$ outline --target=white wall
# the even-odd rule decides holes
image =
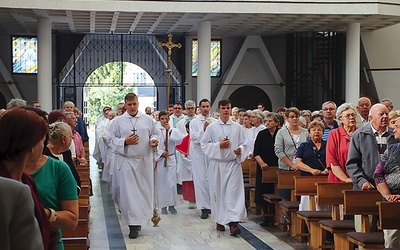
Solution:
[[[371,32],[365,32],[361,34],[366,53],[369,63],[371,69],[380,68],[400,68],[400,24]],[[392,100],[395,109],[400,109],[400,70],[395,71],[373,71],[372,74],[376,86],[379,99],[388,98]]]

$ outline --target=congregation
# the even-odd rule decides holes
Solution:
[[[263,198],[263,194],[273,193],[274,185],[262,183],[263,171],[273,166],[278,166],[279,172],[298,171],[301,176],[327,176],[327,181],[335,183],[353,183],[353,190],[379,190],[383,200],[390,202],[400,202],[399,168],[400,150],[400,111],[394,110],[391,100],[385,99],[373,105],[368,97],[361,97],[357,104],[345,103],[338,106],[332,101],[323,102],[320,111],[300,110],[295,107],[278,107],[275,112],[267,111],[261,102],[253,111],[233,106],[228,99],[218,100],[218,110],[211,112],[211,102],[204,98],[197,103],[191,100],[171,104],[166,111],[153,111],[147,106],[143,114],[139,109],[139,98],[135,93],[128,93],[117,107],[104,106],[95,126],[96,140],[93,155],[121,215],[122,222],[129,227],[129,239],[138,238],[142,225],[148,225],[157,213],[177,215],[177,195],[182,194],[188,209],[198,209],[201,220],[211,218],[217,231],[225,231],[227,225],[230,235],[237,236],[241,234],[239,223],[246,222],[249,205],[246,200],[242,163],[249,160],[255,161],[257,167],[254,202],[262,209],[262,214],[269,214],[272,206]],[[0,236],[1,242],[7,242],[5,249],[63,249],[61,229],[73,230],[78,224],[78,196],[81,190],[81,180],[75,166],[87,166],[84,144],[88,140],[87,129],[80,112],[71,101],[65,102],[63,109],[45,113],[37,101],[29,105],[23,100],[13,99],[0,114],[0,139],[3,143],[0,147],[0,176],[16,181],[7,185],[20,194],[28,218],[24,222],[29,232],[20,231],[16,233],[11,224],[19,222],[0,220],[0,226],[6,234]],[[395,229],[383,229],[385,248],[400,247],[399,231]],[[312,205],[308,196],[301,195],[298,211],[310,211]],[[276,225],[275,217],[265,216],[259,225],[265,228]],[[289,234],[293,217],[288,213],[282,215],[282,220]],[[284,200],[291,200],[290,189],[279,189],[279,196]],[[361,231],[361,218],[355,217],[355,231]],[[30,198],[25,190],[17,182],[27,184],[30,189]],[[330,211],[330,206],[316,206],[318,211]],[[0,177],[0,186],[9,182]],[[22,206],[12,202],[9,206]]]

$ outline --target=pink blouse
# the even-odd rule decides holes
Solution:
[[[82,156],[82,152],[84,148],[81,136],[80,135],[76,130],[73,130],[73,138],[75,146],[76,156],[77,158],[81,158]]]

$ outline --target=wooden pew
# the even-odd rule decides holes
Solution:
[[[379,214],[379,221],[378,228],[382,230],[385,229],[400,229],[400,203],[398,202],[377,202]]]
[[[342,249],[353,249],[354,245],[353,244],[360,246],[366,249],[380,249],[384,248],[384,241],[382,232],[371,232],[369,220],[369,215],[378,215],[378,207],[375,203],[382,200],[382,196],[378,191],[374,190],[370,191],[364,190],[345,190],[344,193],[344,215],[361,215],[361,232],[352,232],[346,233],[348,244]]]
[[[254,168],[253,169],[254,172],[256,168],[256,161],[253,159],[246,159],[245,161],[241,163],[244,180],[245,198],[245,203],[247,208],[250,208],[250,190],[254,188],[255,188],[255,175],[254,173],[254,177],[250,178],[250,168]],[[253,178],[254,180],[251,179]],[[247,175],[247,179],[246,177]]]
[[[334,235],[334,245],[335,250],[340,250],[344,248],[343,244],[347,243],[346,233],[354,231],[354,220],[340,220],[340,212],[339,205],[344,204],[343,191],[346,190],[353,190],[353,183],[316,183],[317,191],[317,197],[316,202],[317,204],[332,205],[332,216],[331,220],[324,220],[320,221],[320,230],[328,231]],[[325,248],[329,247],[332,248],[333,246],[325,246],[325,235],[324,231],[317,234],[323,236],[318,239],[319,248]]]
[[[321,175],[319,176],[301,176],[295,177],[295,196],[309,196],[310,211],[298,211],[297,215],[301,220],[299,229],[301,233],[297,234],[301,237],[309,237],[309,247],[313,249],[318,248],[319,244],[319,240],[322,236],[318,221],[331,218],[331,212],[327,211],[316,211],[316,206],[315,197],[317,193],[316,183],[321,182],[327,182],[327,175]],[[309,233],[305,233],[306,224],[309,231]]]
[[[262,195],[264,200],[268,203],[274,206],[274,211],[273,213],[269,211],[268,210],[268,214],[261,214],[265,217],[274,217],[274,224],[278,226],[282,215],[281,210],[279,206],[279,202],[283,199],[279,196],[278,191],[278,176],[279,168],[276,166],[270,166],[266,169],[262,169],[262,183],[270,184],[274,184],[274,189],[273,187],[274,192],[269,194],[264,194]]]
[[[295,186],[294,179],[295,176],[300,176],[300,171],[278,171],[278,182],[277,189],[287,189],[291,190],[291,200],[289,201],[283,200],[278,202],[280,207],[281,214],[284,215],[290,219],[290,224],[288,225],[290,228],[290,232],[288,232],[291,236],[301,240],[297,235],[300,221],[296,215],[298,208],[299,204],[294,194],[294,190]],[[285,222],[282,222],[284,228],[286,226]],[[282,218],[278,218],[278,222],[279,220]]]
[[[62,238],[62,240],[64,244],[64,249],[67,250],[86,250],[89,248],[88,245],[88,238],[86,237],[77,237],[75,238]]]
[[[254,185],[254,188],[250,188],[249,193],[249,210],[253,213],[257,215],[262,214],[262,206],[259,205],[261,204],[256,204],[255,201],[255,189],[256,177],[257,167],[257,163],[254,159],[254,161],[249,163],[249,183],[250,185]]]
[[[62,237],[65,238],[70,238],[83,237],[87,237],[88,235],[88,220],[86,219],[78,219],[78,223],[77,227],[73,230],[62,230]]]

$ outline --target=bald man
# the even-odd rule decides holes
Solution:
[[[358,101],[357,106],[358,113],[359,113],[356,120],[357,124],[358,129],[359,128],[367,124],[369,120],[369,112],[371,108],[371,102],[369,98],[365,97],[361,97]]]

